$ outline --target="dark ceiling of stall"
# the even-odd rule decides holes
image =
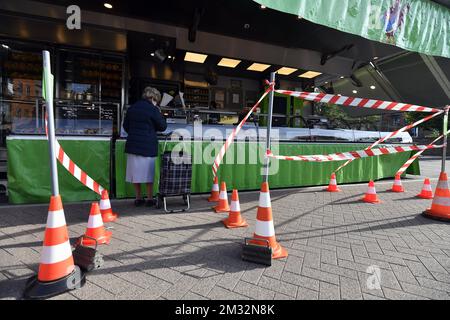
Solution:
[[[432,0],[432,1],[444,6],[445,6],[450,9],[450,0]]]
[[[197,24],[197,30],[263,42],[290,48],[300,48],[313,50],[328,54],[340,51],[337,55],[351,58],[358,61],[370,61],[374,56],[383,57],[403,51],[396,47],[371,41],[358,36],[342,32],[310,22],[292,15],[269,9],[261,9],[256,2],[249,0],[175,0],[153,1],[122,1],[112,0],[106,1],[113,5],[113,9],[108,9],[103,6],[104,1],[94,0],[83,0],[79,1],[69,0],[48,0],[44,2],[66,6],[77,3],[81,9],[158,22],[189,28]],[[341,50],[347,46],[348,50]]]

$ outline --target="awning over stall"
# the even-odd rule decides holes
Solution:
[[[434,1],[426,0],[253,0],[269,8],[296,15],[312,22],[345,32],[355,34],[371,40],[394,45],[407,50],[437,56],[450,58],[450,9]]]

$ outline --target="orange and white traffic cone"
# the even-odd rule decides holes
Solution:
[[[365,196],[362,200],[362,201],[370,203],[378,203],[382,202],[378,199],[376,192],[375,185],[373,181],[374,180],[370,180],[368,187],[368,191],[366,192]]]
[[[427,178],[425,178],[423,186],[421,191],[422,192],[415,196],[424,199],[432,199],[433,197],[432,186],[431,188],[430,180]]]
[[[219,190],[218,177],[216,176],[215,175],[211,191],[211,194],[209,198],[208,199],[209,202],[218,202],[219,200]]]
[[[96,239],[98,244],[109,244],[112,233],[113,232],[106,230],[103,224],[102,216],[100,212],[99,206],[97,202],[93,202],[91,206],[89,218],[87,228],[85,234],[86,238],[84,238],[83,243],[88,246],[97,244],[92,238]]]
[[[393,192],[398,192],[398,193],[402,192],[406,192],[405,191],[403,187],[401,181],[400,176],[399,174],[395,176],[395,179],[392,188],[389,190]]]
[[[431,218],[448,221],[450,218],[450,192],[449,188],[447,175],[445,172],[441,172],[440,174],[438,183],[436,188],[434,197],[432,203],[431,208],[430,208],[423,212],[424,216]]]
[[[223,220],[224,225],[228,228],[248,227],[248,223],[242,218],[240,210],[240,205],[239,201],[238,192],[236,189],[233,189],[231,201],[231,205],[229,215],[229,217]]]
[[[101,198],[99,206],[102,217],[103,222],[112,222],[116,220],[118,216],[116,212],[115,214],[112,210],[108,192],[106,189],[102,191]]]
[[[227,192],[226,183],[224,182],[221,183],[219,198],[219,203],[214,208],[214,209],[216,213],[225,212],[229,212],[230,210],[230,208],[228,202]]]
[[[259,239],[263,239],[268,241],[269,245],[272,249],[272,258],[275,259],[283,258],[288,256],[287,250],[280,245],[276,240],[272,214],[271,202],[269,190],[269,186],[267,182],[262,182],[261,189],[259,199],[259,205],[257,211],[257,217],[255,231],[253,237]],[[252,240],[249,242],[261,245],[266,245],[265,241]]]
[[[75,266],[68,234],[63,207],[60,195],[51,197],[48,212],[47,222],[45,232],[39,268],[37,276],[31,277],[27,282],[24,294],[24,298],[38,299],[51,297],[84,285],[85,281],[85,276],[80,270],[78,266]]]
[[[53,281],[66,276],[74,270],[74,264],[64,213],[60,196],[52,196],[50,202],[46,227],[41,258],[41,263],[39,267],[38,280],[43,281]]]
[[[329,185],[325,190],[325,191],[332,192],[338,192],[342,191],[338,188],[336,180],[336,176],[334,172],[333,174],[332,172],[330,180]]]

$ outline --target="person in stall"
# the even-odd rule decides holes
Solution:
[[[245,108],[241,109],[238,115],[238,120],[235,124],[234,122],[233,125],[237,125],[243,120],[250,110],[252,108],[248,107],[243,107]],[[253,121],[253,117],[250,117],[250,120]]]
[[[209,114],[209,123],[212,124],[216,124],[220,122],[220,114],[218,113],[213,113]],[[209,109],[212,110],[217,111],[217,104],[215,101],[211,101],[210,104]]]
[[[125,147],[125,152],[127,156],[126,181],[133,184],[135,191],[135,206],[152,206],[156,204],[153,198],[153,184],[155,169],[155,163],[158,152],[158,143],[157,132],[165,131],[167,127],[167,123],[158,106],[161,100],[161,94],[157,89],[150,87],[146,87],[143,92],[142,99],[138,101],[129,108],[124,119],[123,128],[128,134]],[[141,184],[146,184],[147,190],[147,201],[144,201],[141,190]]]

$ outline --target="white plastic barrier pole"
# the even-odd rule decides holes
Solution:
[[[274,95],[274,91],[272,90],[269,94],[269,100],[267,125],[266,146],[265,152],[271,149],[271,142],[270,138],[272,125],[273,107]],[[264,182],[268,182],[269,170],[269,165],[270,159],[266,155],[264,163],[264,173],[263,180]],[[270,83],[273,84],[275,83],[275,77],[276,73],[272,72],[270,75]]]
[[[48,119],[48,134],[49,150],[50,162],[51,184],[52,195],[55,196],[59,195],[58,177],[57,168],[57,162],[55,151],[55,134],[53,100],[53,75],[51,74],[51,70],[50,55],[49,51],[43,51],[43,82],[44,82],[42,87],[43,91]]]

